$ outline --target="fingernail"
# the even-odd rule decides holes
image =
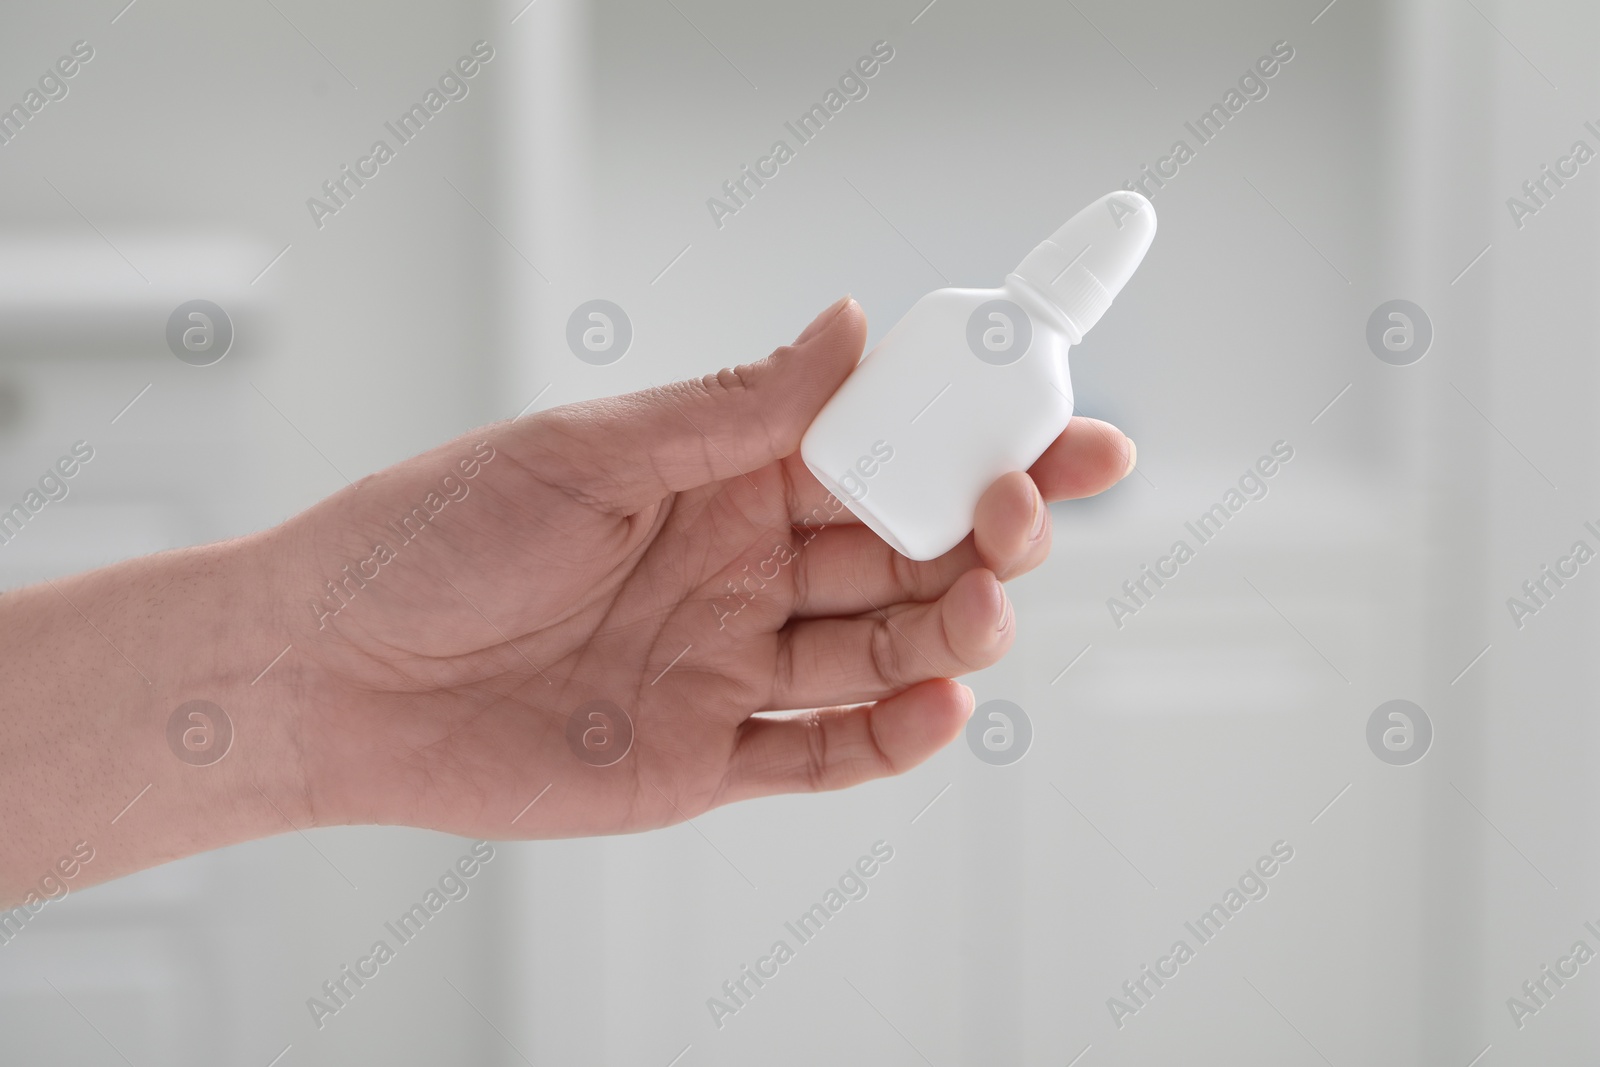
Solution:
[[[1128,439],[1128,454],[1126,467],[1121,477],[1125,478],[1132,473],[1136,466],[1137,460],[1137,448],[1135,443],[1132,439]]]
[[[974,691],[970,688],[963,684],[957,683],[965,698],[966,709],[964,717],[964,721],[970,719],[975,710],[976,700]]]
[[[793,342],[796,345],[804,343],[819,333],[842,311],[852,298],[848,294],[838,300],[823,311],[811,322]]]
[[[1000,620],[997,628],[997,632],[1004,632],[1008,627],[1011,621],[1012,615],[1012,605],[1003,585],[1000,588],[1003,604],[1003,608]]]

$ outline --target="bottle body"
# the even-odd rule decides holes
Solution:
[[[801,455],[817,480],[899,553],[916,560],[932,559],[952,549],[971,531],[978,499],[1001,474],[1029,468],[1065,428],[1074,409],[1066,353],[1078,334],[1035,289],[1014,274],[998,289],[941,289],[922,297],[867,355],[815,419],[802,441]]]

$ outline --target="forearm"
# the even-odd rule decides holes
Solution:
[[[298,703],[291,672],[261,674],[288,643],[279,559],[271,533],[226,543],[165,553],[6,593],[0,600],[0,819],[0,903],[10,908],[32,893],[44,898],[204,850],[307,826],[311,818],[299,769]],[[226,717],[187,709],[168,735],[175,711],[191,700],[219,706]]]

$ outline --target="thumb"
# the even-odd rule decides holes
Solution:
[[[695,380],[681,381],[622,396],[554,409],[543,414],[560,422],[550,427],[570,457],[569,484],[583,486],[589,499],[623,513],[632,513],[675,492],[742,475],[795,452],[808,425],[860,360],[867,326],[862,308],[848,295],[821,313],[791,345],[781,347],[764,359]]]

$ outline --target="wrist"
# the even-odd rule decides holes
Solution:
[[[18,897],[68,853],[94,857],[79,864],[75,888],[209,849],[304,827],[313,822],[304,778],[294,673],[285,671],[275,686],[261,672],[285,646],[276,642],[284,626],[272,600],[282,562],[270,535],[164,553],[7,593],[0,601],[0,637],[9,652],[0,666],[0,688],[10,699],[0,726],[0,797],[16,818],[16,831],[0,839],[0,900]]]
[[[169,818],[189,827],[195,851],[305,828],[317,822],[305,780],[302,736],[304,689],[281,596],[289,563],[273,530],[249,537],[181,550],[130,563],[124,591],[128,616],[113,622],[129,629],[130,660],[139,665],[143,728],[154,751],[149,801],[165,786]]]
[[[220,622],[223,631],[196,634],[197,642],[210,646],[214,658],[198,670],[193,683],[221,694],[215,700],[233,720],[235,751],[216,761],[218,768],[238,754],[238,792],[246,796],[263,793],[297,829],[317,824],[306,777],[304,733],[308,692],[306,661],[299,654],[304,643],[292,623],[289,591],[295,562],[277,528],[248,537],[194,549],[186,568],[199,571],[205,607],[192,615],[202,628]]]

